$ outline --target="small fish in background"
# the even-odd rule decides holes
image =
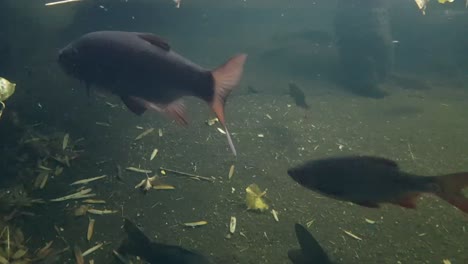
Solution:
[[[250,85],[248,85],[247,88],[247,93],[250,94],[258,94],[259,92],[257,89]]]
[[[366,156],[348,156],[313,160],[297,167],[291,168],[287,171],[288,175],[301,185],[311,190],[317,191],[327,196],[337,199],[352,202],[359,205],[371,208],[378,208],[381,203],[392,203],[407,208],[416,209],[416,199],[423,193],[432,193],[468,214],[468,198],[464,196],[463,189],[468,186],[468,172],[462,172],[438,176],[428,177],[420,176],[401,171],[396,162],[385,158]]]
[[[153,242],[132,222],[128,219],[124,219],[124,229],[127,235],[127,237],[121,244],[117,251],[120,254],[138,256],[144,260],[151,264],[210,264],[211,262],[204,256],[189,250],[183,248],[179,246],[162,244],[162,243]]]
[[[183,96],[195,96],[208,103],[224,127],[229,145],[234,155],[237,154],[225,121],[224,109],[227,98],[231,92],[238,84],[242,76],[244,64],[247,58],[247,54],[239,54],[231,58],[223,65],[211,71],[203,68],[174,52],[168,43],[159,36],[149,33],[114,31],[99,31],[85,34],[59,51],[58,62],[66,73],[84,82],[88,90],[91,85],[96,85],[120,97],[129,110],[138,115],[142,115],[146,110],[150,109],[167,114],[181,124],[188,124],[185,113],[185,107],[182,100]]]
[[[294,101],[296,105],[297,106],[306,110],[309,109],[309,106],[306,101],[306,97],[304,93],[300,87],[295,83],[293,82],[289,82],[289,91],[288,93]]]
[[[315,238],[308,231],[305,227],[297,223],[295,225],[295,231],[298,242],[300,246],[300,249],[293,249],[288,251],[288,256],[291,261],[295,264],[332,264],[331,260]]]

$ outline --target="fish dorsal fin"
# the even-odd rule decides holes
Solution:
[[[152,44],[153,45],[158,47],[166,51],[168,51],[170,50],[170,46],[169,45],[165,40],[158,36],[154,34],[148,33],[138,33],[138,36],[142,39]]]
[[[375,157],[365,156],[367,157],[362,157],[372,162],[379,163],[383,165],[385,165],[391,167],[398,168],[398,164],[394,161],[389,159],[379,157]]]

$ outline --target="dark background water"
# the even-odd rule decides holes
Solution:
[[[337,81],[340,71],[333,25],[336,1],[259,2],[186,1],[179,10],[169,1],[92,1],[45,8],[40,1],[1,1],[0,76],[17,83],[17,93],[7,101],[6,117],[0,121],[1,157],[11,156],[19,145],[13,135],[23,133],[8,122],[8,113],[17,112],[22,125],[41,123],[35,130],[52,137],[60,145],[64,133],[70,133],[72,139],[83,137],[85,151],[62,176],[51,179],[44,190],[34,192],[35,197],[52,198],[72,192],[68,184],[76,180],[108,173],[109,179],[91,185],[98,197],[108,201],[106,208],[120,210],[117,215],[96,217],[96,234],[91,243],[84,241],[88,218],[72,218],[68,209],[75,206],[75,202],[50,204],[34,209],[38,216],[21,220],[25,232],[32,236],[32,247],[55,238],[54,224],[65,229],[63,235],[70,244],[78,244],[83,250],[99,241],[112,242],[92,257],[100,264],[112,260],[111,249],[116,248],[123,234],[120,228],[122,214],[129,217],[142,225],[149,236],[161,241],[199,250],[225,263],[287,263],[287,250],[297,246],[293,231],[293,223],[315,220],[310,229],[334,259],[348,263],[440,263],[446,258],[455,263],[466,263],[468,258],[464,250],[468,242],[466,216],[435,198],[425,195],[416,211],[387,206],[380,210],[367,209],[321,197],[294,184],[285,173],[288,167],[312,158],[353,153],[378,155],[398,160],[404,169],[423,175],[434,175],[467,169],[467,122],[468,16],[461,0],[448,6],[431,3],[424,17],[411,1],[392,1],[389,12],[395,54],[393,74],[412,78],[393,79],[381,85],[390,94],[382,100],[353,95]],[[248,52],[249,56],[243,80],[228,102],[227,119],[240,155],[236,161],[230,154],[223,135],[203,122],[211,116],[207,107],[197,100],[189,100],[188,106],[191,125],[184,129],[157,114],[147,114],[140,118],[127,111],[116,97],[87,96],[84,87],[64,74],[56,63],[57,50],[82,34],[96,30],[121,30],[153,32],[166,38],[174,49],[201,65],[213,68],[238,51]],[[176,191],[151,191],[146,196],[133,188],[144,176],[125,172],[123,183],[114,179],[116,164],[123,167],[139,165],[154,170],[161,166],[192,172],[218,178],[214,184],[169,176],[165,181],[176,186]],[[267,189],[270,205],[279,212],[280,223],[276,223],[269,212],[262,214],[244,211],[244,190],[251,182]],[[304,90],[311,108],[309,114],[298,108],[286,94],[289,81],[294,81]],[[3,159],[1,173],[5,187],[17,184],[17,165],[15,159]],[[141,131],[136,126],[160,128],[165,132],[163,138],[153,134],[136,143],[134,139]],[[238,218],[238,230],[245,234],[226,239],[230,215]],[[196,229],[183,229],[179,223],[206,219],[210,224]],[[228,182],[227,173],[231,164],[237,166],[234,178]],[[342,230],[351,231],[364,239],[359,242],[345,235]],[[154,147],[161,151],[153,162],[148,160]],[[247,94],[248,85],[260,90],[259,94]],[[97,126],[96,121],[109,123],[110,127]],[[365,218],[376,220],[374,226],[365,222]],[[120,105],[110,108],[105,101]],[[34,179],[20,179],[29,183]]]

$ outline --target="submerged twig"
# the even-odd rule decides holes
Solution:
[[[181,176],[185,176],[193,178],[200,180],[211,181],[209,182],[214,182],[214,179],[209,177],[206,177],[189,173],[173,170],[162,167],[160,167],[160,170],[162,170],[170,172],[181,175]]]

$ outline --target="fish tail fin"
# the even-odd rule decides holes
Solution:
[[[224,112],[224,108],[227,98],[231,92],[237,85],[242,77],[243,69],[247,56],[246,54],[238,54],[230,59],[223,65],[212,71],[212,75],[214,80],[214,96],[211,105],[212,110],[214,111],[220,122],[224,127],[230,147],[234,155],[237,155],[236,151],[231,138],[230,134],[227,129],[225,121]]]
[[[468,187],[468,172],[460,172],[462,173],[457,173],[440,176],[436,180],[439,188],[435,192],[436,195],[448,202],[462,211],[468,214],[468,199],[463,193],[463,189]]]

